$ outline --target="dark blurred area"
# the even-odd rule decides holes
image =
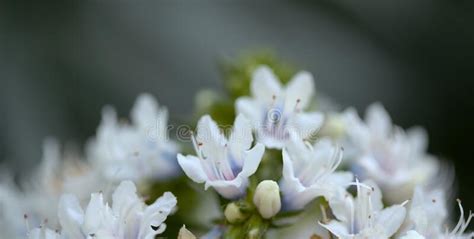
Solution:
[[[11,167],[17,172],[26,173],[39,162],[43,137],[56,136],[63,142],[83,143],[94,134],[100,119],[101,108],[106,104],[114,105],[121,116],[127,116],[136,96],[141,92],[149,92],[155,95],[160,103],[168,107],[172,121],[184,121],[193,114],[195,92],[204,88],[220,89],[222,85],[217,64],[220,58],[237,57],[241,52],[256,49],[273,49],[283,59],[314,73],[318,92],[322,92],[344,107],[355,106],[361,112],[373,101],[381,101],[393,117],[394,122],[404,127],[422,125],[429,131],[431,152],[454,163],[459,183],[459,195],[466,209],[474,209],[474,182],[471,172],[474,165],[472,147],[474,132],[474,4],[470,1],[434,0],[353,1],[349,0],[293,2],[273,1],[123,1],[100,0],[94,1],[47,1],[24,3],[17,1],[1,1],[0,6],[0,114],[0,161],[3,167]]]

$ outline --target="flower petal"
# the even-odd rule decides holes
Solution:
[[[407,232],[406,235],[403,236],[399,239],[425,239],[425,237],[421,235],[417,232],[413,230],[411,230]]]
[[[408,139],[410,145],[412,145],[413,149],[418,152],[425,152],[427,148],[428,144],[428,136],[426,130],[420,127],[413,127],[407,130],[407,141]]]
[[[245,194],[245,190],[248,184],[248,178],[240,176],[238,176],[232,180],[228,181],[224,180],[208,181],[206,181],[205,187],[206,191],[209,187],[213,187],[222,197],[229,199],[235,199],[239,198]]]
[[[299,195],[305,188],[301,183],[299,179],[294,175],[294,170],[293,163],[286,149],[283,149],[283,165],[282,178],[280,182],[280,186],[283,196],[284,206],[283,204],[285,210],[295,210],[303,208],[307,202],[305,201],[301,201]]]
[[[90,201],[86,209],[84,219],[84,223],[82,227],[85,233],[88,234],[92,234],[96,232],[100,228],[101,224],[101,220],[103,219],[100,214],[100,213],[104,211],[105,206],[103,201],[103,197],[102,193],[92,193]]]
[[[367,127],[362,121],[357,112],[354,108],[349,108],[344,111],[342,115],[343,120],[345,125],[346,125],[345,129],[346,129],[348,135],[352,141],[359,142],[358,144],[365,145],[369,143],[371,135]]]
[[[362,183],[368,186],[372,189],[370,193],[370,199],[372,206],[372,210],[377,211],[383,210],[382,194],[381,190],[375,182],[371,180],[366,180]],[[360,198],[363,200],[366,200],[361,198],[367,197],[368,195],[367,193],[363,193],[359,196],[358,194],[358,198]],[[365,191],[365,192],[369,190],[365,188],[363,188],[361,189]]]
[[[339,192],[341,193],[337,196],[328,201],[332,212],[339,221],[346,223],[350,223],[351,217],[350,212],[354,206],[354,201],[353,196],[346,192]]]
[[[310,102],[314,92],[314,84],[313,77],[310,72],[302,71],[297,73],[287,85],[286,88],[285,109],[291,109],[295,108],[295,106],[299,109],[305,109]]]
[[[263,111],[263,106],[261,106],[259,102],[249,97],[241,97],[236,100],[235,105],[236,113],[238,114],[242,114],[249,120],[252,125],[252,127],[256,128],[261,127],[261,123]]]
[[[255,173],[262,159],[265,149],[266,148],[262,145],[264,144],[257,143],[253,148],[245,152],[244,161],[243,167],[241,172],[237,175],[239,176],[247,178]]]
[[[351,238],[349,234],[349,232],[347,228],[343,223],[333,220],[328,223],[329,224],[326,224],[318,223],[325,228],[337,237],[341,239],[346,239]]]
[[[158,104],[152,95],[148,94],[140,94],[137,98],[131,112],[131,119],[134,124],[141,128],[151,127],[155,126],[157,120],[158,110]]]
[[[259,100],[267,103],[271,103],[274,99],[273,98],[281,94],[282,89],[281,84],[271,69],[267,66],[260,66],[253,72],[251,86],[251,90],[252,94],[255,98]]]
[[[262,144],[258,143],[252,148],[244,153],[243,167],[241,172],[232,180],[228,181],[224,180],[217,180],[213,181],[207,180],[205,186],[206,189],[212,187],[222,196],[228,199],[234,199],[244,195],[248,182],[248,177],[255,173],[259,165],[263,155],[265,148]]]
[[[402,224],[405,218],[406,213],[406,209],[403,206],[399,205],[395,205],[384,209],[383,210],[376,214],[375,223],[375,224],[379,226],[385,230],[385,236],[389,237],[396,233]]]
[[[372,132],[376,133],[382,136],[386,136],[391,132],[392,128],[392,123],[391,119],[389,115],[383,106],[379,103],[373,103],[368,107],[366,112],[365,119],[368,125]]]
[[[180,154],[179,153],[177,157],[178,159],[178,163],[187,176],[195,182],[197,183],[201,183],[205,182],[208,178],[208,177],[203,169],[199,158],[195,156],[190,155],[184,156]]]
[[[132,208],[132,205],[136,204],[141,202],[137,195],[137,190],[135,184],[131,181],[126,180],[128,181],[122,181],[118,187],[116,189],[112,195],[112,200],[113,202],[112,209],[115,215],[124,216],[126,215],[128,211]]]
[[[239,114],[235,120],[233,129],[229,139],[229,145],[231,152],[235,158],[235,159],[241,168],[243,161],[243,152],[250,149],[253,139],[251,124],[243,114]]]
[[[42,228],[36,228],[32,230],[28,233],[28,239],[61,239],[60,234],[48,228],[40,227]]]
[[[63,230],[64,234],[70,238],[83,238],[83,235],[81,231],[81,226],[84,221],[84,214],[83,210],[80,205],[78,199],[74,195],[68,194],[64,194],[66,195],[61,196],[59,203],[58,210],[58,218],[61,226]]]
[[[354,177],[353,173],[351,172],[349,172],[337,171],[333,173],[329,175],[328,174],[326,181],[331,184],[331,187],[336,187],[347,188],[349,184],[353,181]]]
[[[138,238],[154,238],[154,236],[162,233],[166,228],[164,222],[170,213],[175,209],[177,202],[176,197],[170,192],[165,192],[162,196],[157,199],[154,203],[148,206],[145,210],[142,220],[139,234]],[[158,228],[157,230],[153,230],[152,227]]]
[[[226,143],[227,140],[224,137],[215,121],[208,115],[204,115],[199,119],[197,126],[197,135],[196,140],[203,145],[199,146],[204,153],[205,156],[214,155],[221,153],[223,153],[224,147],[223,147]]]
[[[313,134],[321,127],[324,120],[324,115],[321,113],[317,112],[314,112],[310,113],[299,113],[290,118],[288,123],[289,131],[290,132],[296,133],[300,138],[305,139],[309,137]]]

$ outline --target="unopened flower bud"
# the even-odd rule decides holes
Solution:
[[[251,239],[256,239],[261,238],[261,234],[259,230],[256,228],[253,229],[248,232],[248,238]]]
[[[186,229],[185,225],[183,225],[179,231],[178,238],[179,239],[196,239],[196,235],[195,237],[190,231]]]
[[[338,138],[342,137],[345,133],[346,129],[346,126],[344,121],[340,115],[333,114],[329,114],[319,132],[319,134],[328,136],[332,138]]]
[[[230,223],[234,223],[243,221],[246,217],[246,215],[242,213],[239,207],[234,203],[229,203],[226,207],[224,213],[225,217]]]
[[[281,204],[279,188],[278,184],[272,180],[265,180],[261,182],[257,186],[253,200],[253,201],[259,212],[263,218],[268,219],[275,215],[279,212],[281,208]]]

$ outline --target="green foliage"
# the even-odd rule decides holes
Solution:
[[[268,50],[262,50],[243,54],[236,60],[226,60],[221,63],[221,71],[223,75],[225,89],[227,90],[229,97],[233,100],[241,96],[250,94],[250,84],[253,71],[259,66],[266,65],[273,69],[275,75],[279,78],[282,83],[287,83],[296,71],[289,64],[278,59],[272,51]]]
[[[259,66],[266,65],[273,69],[274,73],[280,80],[284,84],[288,82],[295,72],[294,68],[289,64],[280,60],[271,50],[263,50],[245,53],[236,59],[222,59],[220,63],[220,70],[222,77],[224,89],[222,93],[204,91],[198,95],[196,108],[198,117],[208,113],[219,125],[232,125],[235,115],[234,104],[237,97],[250,95],[250,84],[252,76],[252,72]]]

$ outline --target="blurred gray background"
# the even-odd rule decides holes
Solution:
[[[64,1],[59,0],[24,3],[20,1],[0,1],[0,115],[0,165],[25,174],[38,163],[41,155],[41,144],[44,137],[54,136],[65,142],[83,143],[94,134],[100,119],[101,107],[106,104],[113,104],[122,116],[127,116],[136,96],[143,91],[153,93],[161,104],[168,106],[172,120],[183,120],[192,115],[194,94],[201,88],[222,89],[217,63],[219,59],[237,57],[243,51],[262,48],[275,50],[281,58],[314,73],[318,91],[330,96],[344,107],[354,105],[361,111],[371,102],[380,101],[385,105],[396,123],[403,126],[422,125],[428,129],[430,136],[430,152],[452,161],[456,167],[460,188],[460,197],[468,209],[474,209],[474,181],[472,177],[474,121],[474,5],[472,1],[446,0],[399,0],[387,1],[365,0],[273,1],[134,1],[130,0]]]

